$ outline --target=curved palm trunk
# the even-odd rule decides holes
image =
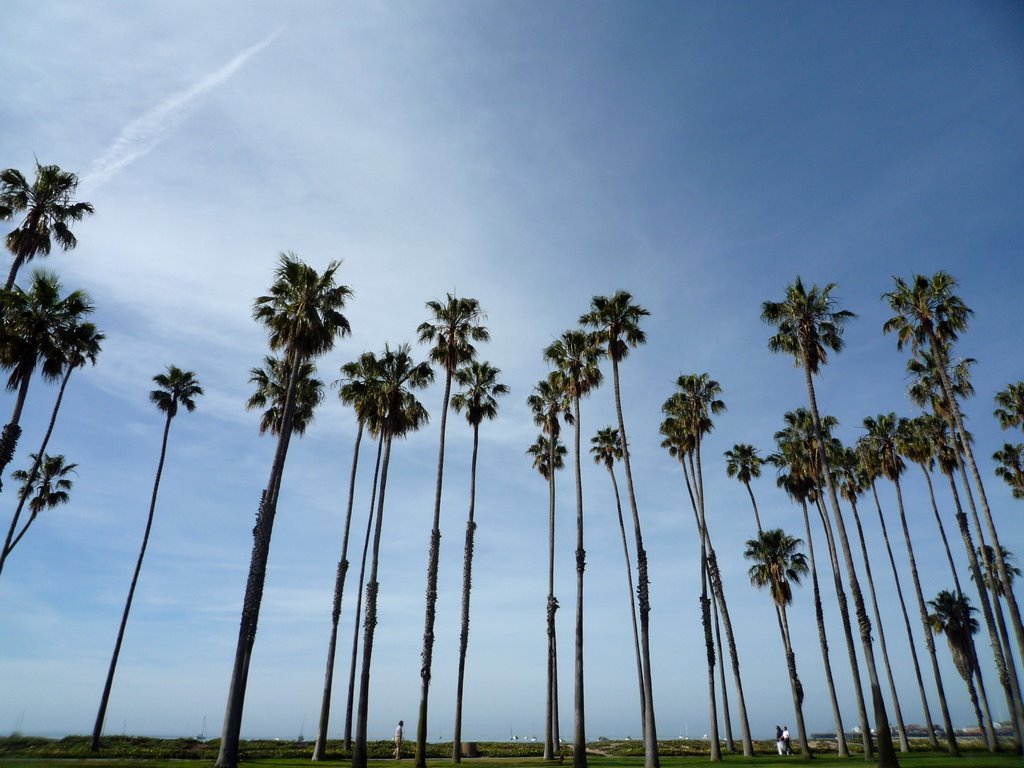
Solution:
[[[349,564],[347,556],[360,445],[363,432],[363,422],[360,418],[358,424],[351,473],[341,553],[337,569],[331,618],[332,622],[327,654],[324,685],[318,729],[312,760],[317,761],[325,759],[326,745],[329,722],[339,620],[341,613],[345,581]]]
[[[861,551],[865,566],[865,573],[868,583],[874,617],[879,636],[879,643],[894,709],[901,752],[909,752],[910,748],[902,713],[889,659],[884,631],[884,626],[881,619],[866,542],[856,502],[853,498],[849,499],[857,530]]]
[[[544,760],[553,760],[559,745],[557,733],[558,712],[557,689],[557,666],[556,629],[555,616],[558,606],[554,593],[555,529],[555,453],[557,435],[551,434],[548,465],[549,504],[549,589],[546,605],[547,650],[547,670],[545,710]]]
[[[6,468],[12,460],[21,434],[20,419],[30,382],[30,377],[26,377],[21,381],[10,421],[4,427],[0,437],[0,490],[3,490],[2,477]]]
[[[74,369],[73,365],[69,366],[64,374],[45,434],[42,441],[35,460],[31,468],[27,485],[34,483],[38,476],[39,469],[42,463],[46,448],[50,439],[70,376]],[[0,551],[0,575],[2,573],[5,562],[10,553],[35,518],[34,513],[15,540],[11,540],[28,496],[19,499],[5,542],[4,546]]]
[[[611,465],[606,465],[612,482],[625,560],[631,613],[634,647],[636,662],[640,702],[640,712],[642,732],[646,730],[645,719],[646,715],[643,672],[637,624],[636,604],[633,598],[634,592],[631,563],[619,491],[614,471]]]
[[[954,477],[950,472],[948,477],[956,509],[955,516],[967,554],[969,567],[978,593],[983,615],[988,633],[999,680],[1004,692],[1014,733],[1015,751],[1020,755],[1022,748],[1022,730],[1019,716],[1022,710],[1018,705],[1020,688],[1014,685],[1015,673],[1011,676],[1010,668],[1007,663],[1008,659],[1012,664],[1012,654],[1007,644],[1005,653],[996,625],[993,609],[978,561],[976,549],[969,529],[967,517],[963,510]]]
[[[389,433],[384,440],[384,450],[381,469],[380,484],[373,538],[370,577],[366,588],[363,651],[356,725],[356,734],[351,762],[353,768],[367,768],[367,726],[370,673],[375,630],[377,619],[378,572],[380,543],[383,519],[385,495],[392,443],[392,437]]]
[[[475,509],[476,478],[479,425],[474,423],[469,508],[465,541],[460,641],[455,715],[453,735],[453,762],[457,763],[461,762],[462,719],[465,667],[468,642],[470,611],[470,595],[472,576],[472,564],[474,548],[474,536],[476,525],[474,517]]]
[[[654,710],[649,638],[649,620],[650,606],[647,555],[643,545],[639,514],[632,477],[629,448],[622,412],[618,361],[615,355],[610,355],[612,363],[614,399],[619,432],[623,448],[623,462],[625,471],[627,490],[633,521],[638,573],[637,584],[637,599],[639,604],[640,624],[640,639],[643,668],[645,716],[644,721],[644,768],[659,768],[660,764],[658,750]]]
[[[90,745],[91,751],[98,751],[100,747],[100,740],[116,667],[138,579],[147,547],[155,512],[155,506],[165,458],[170,425],[173,417],[169,411],[165,422],[160,455],[143,539],[127,597],[102,695]]]
[[[573,768],[587,768],[585,725],[584,669],[583,659],[584,641],[584,577],[585,563],[583,503],[581,468],[581,429],[579,396],[574,399],[574,414],[575,418],[574,433],[576,496],[577,516],[576,559],[576,579],[577,585],[576,598],[575,649],[574,684],[574,733]]]
[[[744,483],[750,497],[752,504],[758,531],[761,532],[762,528],[757,507],[756,500],[749,482]]]
[[[838,606],[844,632],[844,638],[851,670],[853,687],[858,714],[865,760],[869,759],[873,751],[871,732],[868,722],[860,674],[853,637],[846,592],[842,583],[840,566],[833,528],[822,500],[820,484],[817,489],[815,503],[821,519],[828,547],[834,588],[836,592]]]
[[[891,733],[878,679],[871,636],[871,623],[867,615],[835,487],[824,450],[824,442],[819,414],[810,370],[805,352],[803,358],[803,367],[813,421],[819,459],[823,470],[831,506],[843,551],[844,559],[854,603],[870,685],[878,745],[878,758],[879,768],[891,768],[899,764],[892,742]],[[866,753],[865,758],[870,759]]]
[[[797,672],[794,652],[791,644],[790,633],[785,605],[778,605],[778,615],[786,657],[788,674],[793,698],[798,735],[802,755],[806,760],[813,757],[807,738],[802,709],[803,691]]]
[[[933,728],[933,721],[928,703],[913,636],[913,632],[909,618],[898,572],[887,531],[887,527],[874,482],[871,486],[879,518],[880,527],[883,537],[904,622],[905,629],[921,700],[923,714],[930,747],[938,750],[938,741]]]
[[[735,752],[735,744],[733,739],[727,687],[723,662],[723,664],[718,665],[719,679],[719,687],[722,698],[723,720],[725,735],[725,746],[727,754]],[[724,659],[725,655],[721,635],[720,617],[716,601],[712,601],[712,617],[718,657]]]
[[[236,652],[227,699],[225,717],[216,768],[236,768],[242,717],[250,661],[256,633],[264,586],[268,556],[280,487],[292,430],[296,393],[299,378],[298,371],[302,361],[294,351],[289,355],[291,359],[288,386],[279,435],[269,479],[260,504],[253,533],[254,540],[241,617]]]
[[[362,551],[356,602],[356,612],[353,625],[353,638],[348,687],[346,702],[346,716],[344,730],[343,744],[346,751],[352,750],[352,728],[356,672],[359,646],[359,631],[362,612],[362,599],[367,559],[373,525],[375,503],[377,494],[377,487],[381,466],[383,443],[383,434],[378,440],[375,467],[372,484],[370,506]]]
[[[416,768],[426,768],[426,743],[428,723],[428,702],[432,663],[436,610],[439,555],[441,534],[439,527],[445,452],[446,422],[451,389],[452,371],[447,367],[440,423],[440,433],[433,519],[428,560],[425,619],[424,625],[423,648],[421,655],[421,695],[419,707],[415,761]]]
[[[819,641],[836,731],[837,747],[837,752],[840,757],[849,757],[849,750],[835,688],[830,661],[828,641],[826,632],[814,551],[806,499],[800,498],[810,561],[815,612]]]
[[[949,713],[940,671],[938,665],[928,614],[921,588],[915,557],[905,514],[901,486],[897,478],[893,481],[896,489],[897,502],[916,596],[925,637],[925,643],[930,659],[941,710],[949,755],[955,757],[960,756]]]

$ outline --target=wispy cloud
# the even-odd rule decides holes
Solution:
[[[247,61],[275,40],[284,29],[279,29],[262,41],[238,53],[225,65],[186,89],[173,94],[127,125],[103,154],[93,161],[90,169],[82,180],[82,187],[92,191],[101,186],[129,164],[153,150],[159,144],[193,112],[206,94],[229,79],[243,67]]]

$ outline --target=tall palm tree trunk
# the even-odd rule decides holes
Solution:
[[[826,632],[812,536],[806,499],[801,497],[800,501],[802,509],[810,563],[815,613],[819,641],[836,732],[837,746],[837,752],[840,757],[849,757],[849,751],[835,687],[830,661],[828,641]]]
[[[544,760],[553,760],[560,743],[557,736],[558,707],[557,696],[557,659],[555,615],[558,607],[554,594],[555,528],[555,452],[557,435],[551,434],[548,463],[549,505],[549,590],[546,605],[547,653],[544,748]]]
[[[898,736],[901,752],[909,752],[910,748],[900,704],[890,664],[884,632],[884,627],[881,617],[865,538],[856,501],[850,497],[850,503],[856,525],[861,551],[865,566],[865,574],[867,579],[874,617],[879,636],[879,643],[891,696],[897,725]]]
[[[891,732],[877,674],[871,636],[871,622],[867,615],[835,487],[824,449],[824,438],[806,351],[803,351],[803,367],[813,421],[819,458],[823,470],[831,506],[843,551],[844,559],[854,603],[870,685],[878,744],[878,756],[879,768],[891,768],[899,764],[892,742]],[[866,753],[865,759],[871,759]]]
[[[612,482],[625,559],[635,655],[639,690],[640,713],[642,732],[646,730],[645,719],[646,715],[643,671],[638,631],[636,605],[634,598],[634,587],[632,575],[632,568],[620,496],[616,478],[612,467],[608,466],[608,471]]]
[[[585,725],[584,663],[584,572],[585,568],[584,529],[581,460],[581,429],[579,396],[573,397],[575,421],[574,432],[576,500],[577,514],[576,549],[576,587],[575,657],[574,674],[574,739],[573,762],[574,768],[587,768]]]
[[[803,689],[797,673],[795,658],[795,654],[792,647],[786,609],[785,605],[778,605],[778,616],[782,633],[787,662],[787,667],[794,704],[798,736],[798,740],[801,746],[801,752],[804,759],[812,759],[812,753],[807,738],[802,708],[803,696]]]
[[[472,579],[472,565],[476,524],[474,519],[479,425],[474,423],[469,508],[465,540],[462,603],[456,705],[453,735],[453,762],[457,763],[461,762],[462,718],[465,668],[469,631],[470,609],[470,595]]]
[[[745,482],[744,484],[747,490],[751,500],[755,517],[756,524],[759,532],[763,529],[762,528],[757,505],[756,500],[749,482]]]
[[[644,721],[644,768],[660,768],[654,710],[649,638],[649,620],[650,608],[647,554],[644,548],[639,515],[632,477],[629,446],[622,412],[618,360],[612,354],[613,387],[617,421],[623,448],[623,459],[628,495],[633,521],[637,563],[637,596],[640,618],[640,638],[643,669],[645,714]]]
[[[69,378],[75,367],[69,365],[63,376],[47,428],[29,474],[27,485],[31,486],[36,480],[50,438],[52,434]],[[0,575],[2,573],[5,562],[16,542],[11,541],[28,496],[20,497],[3,547],[0,551]],[[24,528],[18,538],[24,533]]]
[[[872,482],[871,487],[879,518],[880,527],[885,545],[901,610],[922,706],[922,710],[930,747],[938,750],[938,741],[933,726],[933,719],[930,712],[915,644],[913,638],[913,632],[909,617],[898,571],[887,530],[887,526],[874,482]]]
[[[452,370],[446,367],[445,387],[440,420],[440,433],[433,519],[430,541],[427,574],[426,605],[424,626],[423,647],[421,654],[421,694],[418,715],[415,761],[416,768],[426,768],[426,744],[428,724],[428,700],[431,676],[436,610],[439,555],[441,534],[439,529],[445,452],[446,423],[451,390]]]
[[[363,652],[356,723],[356,734],[351,761],[352,768],[367,768],[367,730],[370,672],[377,615],[378,576],[379,556],[385,496],[392,442],[392,434],[387,434],[384,440],[384,448],[372,548],[370,577],[366,587]]]
[[[137,583],[146,551],[154,517],[156,501],[165,458],[170,425],[173,414],[169,412],[166,419],[162,438],[161,449],[143,540],[128,593],[102,695],[92,735],[90,749],[95,752],[99,750],[102,731],[117,663]]]
[[[1015,752],[1021,754],[1024,743],[1022,732],[1020,714],[1024,709],[1019,706],[1019,687],[1014,684],[1016,674],[1012,674],[1008,661],[1012,664],[1012,655],[1009,644],[1004,647],[997,628],[993,609],[978,561],[976,549],[969,528],[967,516],[963,510],[954,476],[950,473],[948,477],[956,509],[955,517],[967,553],[969,568],[979,596],[979,600],[988,633],[999,680],[1005,696],[1014,734]]]
[[[381,466],[383,443],[383,433],[378,440],[377,452],[372,485],[370,505],[362,552],[356,603],[356,611],[353,627],[353,638],[348,688],[346,702],[346,715],[343,741],[345,750],[349,751],[352,747],[352,732],[354,697],[357,663],[359,647],[359,632],[362,613],[362,600],[367,559],[374,517],[374,512],[378,482]]]
[[[337,568],[332,608],[331,627],[327,654],[324,685],[318,729],[312,760],[317,761],[325,759],[327,735],[329,724],[338,628],[341,613],[345,582],[349,565],[347,555],[360,447],[363,431],[363,422],[361,418],[358,422],[350,480],[340,559]]]
[[[298,371],[302,361],[297,353],[292,352],[288,386],[278,439],[269,479],[259,507],[253,534],[254,541],[242,610],[239,633],[226,706],[225,717],[216,768],[236,768],[242,717],[250,660],[256,633],[264,586],[269,549],[282,477],[291,435],[297,387],[299,379]]]
[[[731,753],[735,752],[735,744],[733,739],[727,687],[724,667],[724,663],[718,666],[719,678],[719,689],[721,690],[726,752]],[[724,660],[725,654],[722,641],[719,613],[716,600],[712,602],[712,616],[718,657]]]
[[[27,376],[21,381],[10,421],[4,427],[0,437],[0,490],[3,490],[2,477],[6,468],[12,460],[22,431],[20,425],[20,418],[27,395],[31,377]]]

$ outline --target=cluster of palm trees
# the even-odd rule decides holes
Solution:
[[[832,285],[808,287],[797,277],[781,301],[764,301],[761,318],[774,328],[767,347],[791,356],[804,375],[808,406],[785,414],[771,454],[742,443],[725,452],[725,472],[746,486],[758,532],[744,547],[752,585],[767,589],[776,610],[801,753],[811,755],[803,714],[804,696],[787,612],[798,584],[810,577],[820,647],[840,755],[849,755],[830,655],[811,520],[818,518],[833,582],[853,684],[864,754],[886,767],[898,764],[875,654],[880,651],[900,750],[910,747],[888,654],[888,645],[858,506],[871,494],[900,605],[930,743],[938,747],[904,591],[877,485],[892,482],[909,571],[948,752],[958,753],[933,636],[943,634],[989,749],[999,748],[975,638],[984,623],[1019,754],[1024,738],[1024,701],[1012,651],[1024,652],[1024,629],[1011,583],[1019,572],[999,538],[959,402],[971,395],[970,360],[952,354],[971,314],[947,273],[896,282],[884,297],[894,314],[882,329],[909,351],[910,396],[923,412],[912,419],[889,413],[864,418],[864,437],[848,447],[832,435],[838,421],[819,410],[814,382],[831,353],[842,351],[844,326],[854,315],[836,305]],[[368,435],[376,444],[370,503],[363,532],[343,740],[357,768],[367,763],[367,712],[377,610],[380,548],[393,443],[426,425],[430,416],[416,395],[444,371],[432,526],[428,550],[415,764],[425,766],[427,719],[433,658],[448,410],[464,415],[473,432],[464,551],[453,761],[461,760],[462,708],[469,633],[480,425],[498,415],[498,399],[509,392],[496,367],[477,358],[476,344],[489,341],[485,315],[477,299],[449,295],[425,305],[430,317],[416,329],[427,359],[417,362],[411,345],[385,346],[342,366],[335,384],[341,404],[354,409],[356,430],[339,560],[335,580],[322,701],[313,760],[325,759],[362,439]],[[582,401],[604,383],[603,363],[610,363],[616,424],[599,428],[589,443],[592,459],[607,470],[613,489],[625,563],[646,768],[659,765],[651,667],[649,578],[620,391],[620,364],[647,339],[640,323],[650,314],[625,291],[594,297],[576,327],[564,332],[542,352],[549,369],[526,399],[540,433],[526,453],[548,485],[549,523],[544,757],[558,756],[557,598],[554,593],[556,477],[568,454],[561,427],[572,429],[576,524],[573,725],[573,765],[587,764],[584,677],[584,526]],[[16,393],[12,415],[0,435],[0,474],[15,458],[29,385],[37,373],[60,384],[48,426],[27,468],[11,474],[22,485],[0,556],[0,570],[40,513],[68,501],[77,464],[46,452],[71,372],[97,360],[104,335],[87,319],[94,307],[84,290],[66,293],[54,273],[37,269],[24,289],[16,283],[20,267],[58,246],[66,250],[77,244],[70,226],[94,211],[90,204],[72,200],[79,180],[72,174],[38,163],[32,183],[12,168],[0,174],[0,221],[22,217],[5,241],[14,261],[0,300],[0,365],[9,372],[7,389]],[[338,261],[318,272],[291,252],[281,254],[270,291],[254,301],[253,318],[267,330],[270,353],[251,373],[250,409],[261,411],[260,431],[277,439],[269,475],[260,497],[217,766],[237,766],[242,716],[276,513],[291,437],[304,434],[326,392],[315,362],[351,331],[343,311],[353,291],[337,282]],[[696,527],[701,579],[700,611],[706,651],[711,759],[735,749],[724,659],[729,656],[743,754],[753,755],[738,649],[705,500],[703,444],[725,406],[720,385],[707,373],[682,374],[662,407],[661,444],[682,467],[685,493]],[[163,438],[143,540],[125,604],[93,734],[93,749],[99,745],[116,666],[152,526],[172,418],[183,408],[191,413],[202,390],[194,373],[168,365],[149,398],[165,416]],[[922,469],[953,583],[928,600],[919,575],[902,486],[908,462]],[[764,530],[751,483],[769,465],[777,471],[777,485],[803,510],[803,539],[777,528]],[[983,622],[979,622],[954,561],[933,482],[936,467],[947,479]],[[992,456],[1015,497],[1024,498],[1024,444],[1006,444]],[[1018,381],[997,394],[995,415],[1004,429],[1024,429],[1024,383]],[[630,542],[616,467],[621,461],[633,534]],[[852,514],[859,546],[855,553],[845,524]],[[861,660],[867,677],[868,697],[862,687]],[[858,568],[867,580],[866,599]]]

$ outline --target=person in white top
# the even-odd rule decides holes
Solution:
[[[404,721],[400,720],[396,728],[394,738],[395,747],[394,752],[394,759],[398,760],[401,756],[401,750],[404,732],[403,728],[404,724]]]

